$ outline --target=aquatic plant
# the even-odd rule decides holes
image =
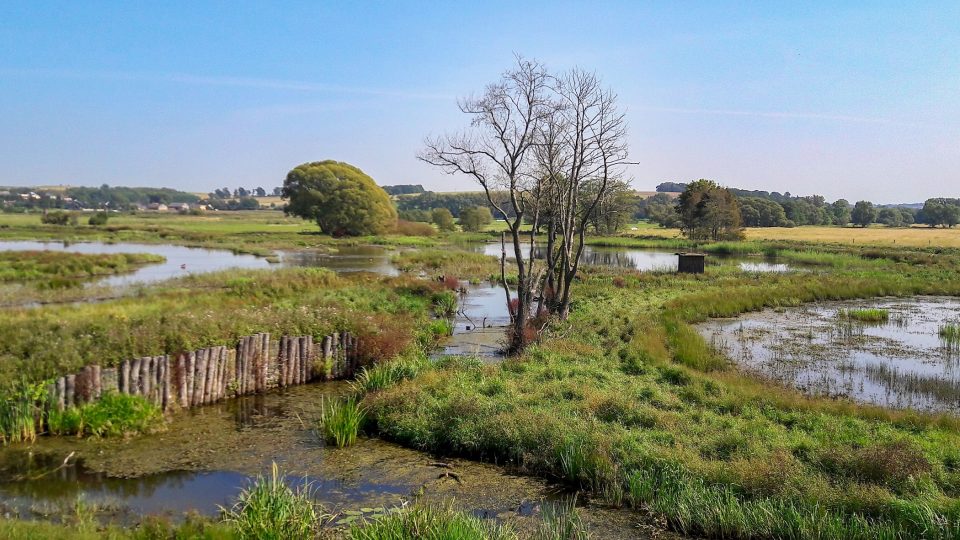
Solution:
[[[32,383],[21,380],[2,391],[0,402],[0,440],[3,444],[27,441],[31,442],[35,440],[39,430],[38,422],[42,420],[42,409],[37,405],[46,397],[46,383]]]
[[[159,406],[142,397],[112,392],[108,392],[95,402],[68,407],[63,410],[52,407],[47,414],[47,424],[51,433],[57,435],[69,435],[118,436],[131,433],[143,433],[156,427],[163,415]]]
[[[366,410],[355,397],[351,397],[343,400],[324,400],[321,405],[321,412],[317,422],[318,431],[326,442],[341,448],[354,444],[366,414]]]
[[[838,311],[838,317],[842,319],[847,319],[861,322],[878,323],[887,322],[890,318],[890,313],[888,309],[872,308],[864,308],[862,309],[842,309]]]
[[[533,535],[531,540],[588,540],[590,536],[586,526],[579,514],[576,505],[576,497],[572,496],[556,501],[543,504],[542,521]]]
[[[940,326],[938,330],[938,334],[943,345],[950,349],[960,350],[960,323],[947,323]]]
[[[243,540],[284,540],[314,537],[324,516],[312,498],[309,485],[304,485],[294,489],[290,488],[275,462],[272,465],[270,477],[260,476],[240,493],[235,504],[229,509],[221,508],[225,522],[233,526],[237,537]]]
[[[453,317],[456,313],[458,305],[457,297],[455,293],[449,290],[435,293],[431,298],[435,313],[438,317],[447,318]]]
[[[350,528],[346,535],[352,540],[402,540],[415,538],[419,540],[518,540],[518,536],[509,527],[456,511],[449,505],[416,505],[398,512],[390,513],[372,520],[357,523]]]

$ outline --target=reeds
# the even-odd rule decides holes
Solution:
[[[309,485],[301,486],[295,490],[288,486],[276,463],[272,463],[271,477],[258,477],[254,483],[242,491],[233,507],[228,510],[223,508],[224,521],[233,526],[237,537],[243,540],[284,540],[306,538],[313,538],[319,528],[323,516],[312,498]]]
[[[332,444],[339,448],[343,448],[354,444],[367,412],[356,398],[351,397],[343,400],[324,400],[321,405],[321,412],[317,422],[317,430],[327,444]]]
[[[42,424],[42,408],[38,406],[44,399],[46,394],[45,384],[41,383],[32,384],[25,381],[20,381],[4,392],[5,396],[0,401],[0,441],[4,444],[22,442],[31,442],[35,440]]]
[[[579,514],[576,505],[576,496],[571,496],[554,502],[543,504],[543,510],[542,521],[532,537],[533,540],[588,540],[590,536],[586,526]]]
[[[960,351],[960,323],[947,323],[941,325],[938,330],[938,334],[942,343],[945,348],[952,350]]]

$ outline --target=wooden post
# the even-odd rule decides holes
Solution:
[[[66,377],[61,377],[56,380],[57,392],[57,405],[60,411],[65,408],[66,396]]]
[[[261,334],[256,334],[251,337],[253,344],[252,348],[253,352],[253,358],[251,375],[253,383],[253,391],[258,393],[262,390],[260,377],[263,361],[263,351],[262,349],[263,343]]]
[[[119,376],[118,389],[120,393],[125,394],[129,393],[130,367],[130,362],[127,360],[123,360],[120,365],[119,372]]]
[[[102,371],[100,365],[91,365],[92,386],[92,399],[98,402],[101,397],[103,389],[102,376]]]
[[[141,357],[140,367],[139,384],[140,395],[149,400],[151,386],[150,383],[150,374],[152,366],[152,357]]]
[[[119,369],[116,367],[111,367],[109,368],[101,368],[100,378],[101,382],[100,392],[101,398],[105,393],[112,392],[119,392]]]
[[[65,406],[70,407],[75,405],[75,391],[76,377],[74,374],[66,375],[65,388]]]
[[[326,336],[322,338],[321,345],[323,364],[323,368],[321,372],[321,379],[326,380],[329,378],[330,372],[331,347],[331,343],[332,339],[331,336]]]
[[[287,357],[287,336],[280,336],[280,340],[277,344],[277,385],[281,388],[288,386],[287,376],[290,372],[290,361]]]
[[[158,378],[157,384],[158,388],[158,403],[162,410],[166,410],[169,402],[168,368],[168,356],[159,357]]]
[[[131,360],[129,364],[130,370],[128,381],[128,394],[133,395],[139,395],[139,384],[140,362],[139,357]]]
[[[270,333],[263,333],[261,338],[263,342],[262,349],[262,355],[260,376],[261,382],[261,389],[266,391],[268,387],[268,381],[271,370],[271,357],[270,350],[271,348]]]
[[[303,370],[302,382],[307,383],[311,381],[313,371],[311,350],[312,346],[312,336],[304,336],[299,339],[300,353]]]
[[[208,350],[208,365],[207,374],[208,379],[206,392],[207,396],[206,403],[211,403],[215,401],[215,391],[214,387],[217,374],[217,367],[219,359],[219,347],[213,347]]]
[[[195,375],[194,380],[194,395],[192,403],[195,406],[203,404],[206,378],[206,352],[205,348],[200,350],[196,351],[197,358]]]
[[[236,377],[237,379],[236,361],[237,357],[235,348],[227,349],[227,372],[225,378],[225,386],[229,386],[233,383],[232,385],[235,390],[236,386]]]
[[[186,407],[192,407],[194,400],[195,373],[196,365],[196,352],[189,352],[186,359],[185,379]]]
[[[236,363],[235,361],[236,369],[236,392],[238,396],[243,394],[245,389],[244,373],[245,366],[244,365],[245,360],[244,356],[245,352],[245,341],[242,337],[238,342],[236,349]]]

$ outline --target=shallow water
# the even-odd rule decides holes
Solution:
[[[483,283],[466,285],[459,295],[459,310],[454,320],[453,334],[444,344],[440,354],[447,355],[462,355],[495,358],[501,357],[505,341],[505,331],[510,321],[505,292],[501,286],[485,282]]]
[[[585,265],[613,267],[643,271],[676,272],[678,268],[678,257],[676,252],[651,249],[641,249],[617,247],[588,246],[584,250],[581,261]],[[740,269],[746,272],[787,272],[793,270],[790,265],[774,261],[732,257],[728,256],[715,256],[707,255],[708,264],[714,260],[731,261],[739,263]],[[502,254],[500,243],[488,243],[466,247],[476,252],[498,257]],[[538,246],[534,251],[535,257],[542,259],[546,257],[545,249]],[[509,244],[507,248],[507,258],[513,260],[512,248]],[[522,248],[525,256],[529,253],[529,242]]]
[[[342,394],[348,386],[343,383],[321,383],[240,399],[178,413],[164,432],[128,439],[104,439],[42,438],[32,445],[18,444],[0,449],[0,510],[14,516],[55,518],[69,511],[78,496],[98,511],[99,520],[129,524],[139,521],[144,514],[166,515],[176,519],[191,510],[213,516],[258,474],[268,474],[272,463],[277,462],[292,484],[309,484],[315,499],[341,521],[356,515],[370,515],[417,501],[430,502],[451,501],[462,510],[507,522],[528,531],[538,522],[542,506],[565,495],[564,491],[544,481],[515,474],[507,468],[465,460],[440,458],[376,439],[361,438],[355,446],[345,449],[327,448],[310,429],[319,412],[321,401]],[[637,517],[630,512],[609,510],[587,504],[580,511],[598,537],[634,537],[641,532],[633,527]],[[454,470],[459,480],[443,474]],[[66,467],[59,467],[73,453]]]
[[[337,248],[334,252],[328,253],[316,251],[306,251],[286,252],[282,253],[281,264],[285,266],[314,267],[321,267],[328,268],[337,272],[369,272],[391,276],[399,275],[399,271],[391,262],[391,257],[396,252],[377,246],[345,246]]]
[[[71,243],[23,241],[2,241],[0,245],[0,251],[23,250],[56,251],[90,254],[149,253],[165,256],[166,262],[146,265],[128,273],[89,280],[89,284],[101,286],[124,286],[136,283],[151,283],[192,274],[212,272],[233,268],[266,268],[271,265],[266,259],[244,254],[235,254],[229,251],[194,248],[165,244],[106,243],[98,242]]]
[[[713,320],[698,326],[699,332],[715,347],[724,352],[743,369],[765,378],[796,387],[810,394],[845,397],[861,402],[901,409],[960,412],[960,351],[942,342],[938,332],[941,324],[960,321],[960,298],[919,297],[910,299],[883,299],[815,304],[781,311],[767,310],[731,319]],[[842,309],[876,308],[889,310],[889,321],[884,323],[864,323],[839,316]]]

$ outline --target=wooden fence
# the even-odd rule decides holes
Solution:
[[[111,391],[145,397],[165,409],[172,407],[187,408],[216,402],[223,399],[262,392],[266,390],[303,384],[318,380],[353,379],[358,369],[358,340],[351,333],[333,333],[316,343],[313,336],[282,336],[278,342],[271,341],[270,334],[263,333],[241,338],[235,347],[218,346],[180,354],[138,358],[121,362],[119,366],[106,368],[96,365],[86,366],[77,373],[58,378],[48,389],[52,404],[61,409],[98,400],[105,393]]]

